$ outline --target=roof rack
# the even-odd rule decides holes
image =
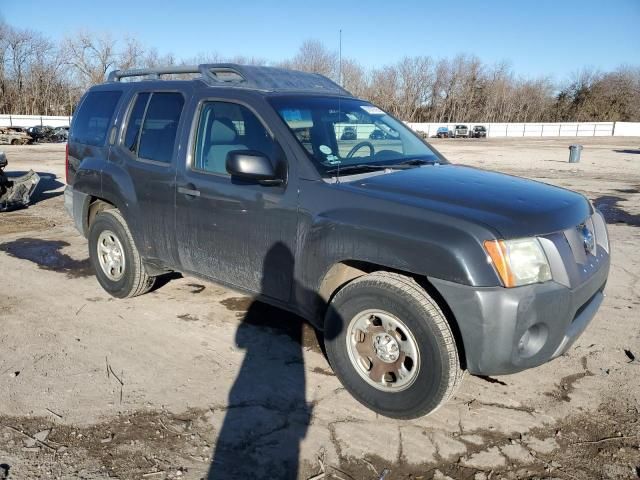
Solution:
[[[107,78],[107,82],[119,82],[122,78],[133,77],[139,77],[146,76],[152,79],[159,79],[161,75],[176,74],[200,73],[198,66],[171,66],[173,67],[150,68],[146,68],[122,70],[115,70],[110,72]]]
[[[107,78],[107,82],[119,82],[122,78],[137,77],[148,77],[152,79],[160,79],[161,75],[180,74],[200,74],[202,80],[210,86],[232,86],[271,91],[321,91],[327,93],[350,95],[348,91],[323,75],[273,67],[243,65],[228,63],[221,63],[217,64],[205,64],[186,66],[179,66],[122,70],[117,70],[110,72]]]

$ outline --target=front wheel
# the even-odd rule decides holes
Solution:
[[[388,417],[409,419],[432,413],[453,395],[462,378],[457,348],[451,328],[437,304],[417,282],[406,276],[388,272],[375,272],[354,280],[337,293],[330,305],[326,318],[325,342],[328,358],[336,374],[348,391],[359,401],[374,411]]]
[[[98,213],[91,224],[88,237],[90,259],[98,280],[102,287],[111,295],[118,298],[125,298],[137,296],[148,292],[152,287],[155,281],[155,277],[150,277],[146,272],[128,226],[119,211],[115,209],[108,209]]]

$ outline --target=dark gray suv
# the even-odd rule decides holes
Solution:
[[[109,294],[122,298],[146,293],[160,274],[175,270],[225,284],[304,317],[323,333],[328,358],[339,379],[361,403],[388,417],[409,418],[431,413],[455,392],[465,370],[478,375],[506,374],[537,366],[564,353],[590,322],[601,302],[609,268],[609,244],[604,219],[582,195],[549,185],[449,163],[440,153],[393,117],[322,76],[267,67],[216,64],[190,67],[113,72],[106,83],[91,88],[80,102],[68,137],[66,205],[78,228],[88,239],[90,256],[98,281]],[[348,129],[366,132],[380,130],[384,134],[362,140],[338,134]],[[160,80],[163,74],[198,74],[189,80]],[[121,82],[121,78],[144,77],[141,81]]]

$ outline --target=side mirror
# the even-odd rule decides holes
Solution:
[[[3,151],[0,151],[0,169],[1,169],[7,166],[8,163],[6,155]]]
[[[266,185],[277,185],[283,183],[284,180],[277,175],[276,171],[269,158],[264,154],[260,152],[251,150],[235,150],[228,153],[226,159],[226,169],[229,174],[236,177],[248,180],[253,180]]]

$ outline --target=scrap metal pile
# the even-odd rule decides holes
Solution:
[[[25,174],[19,177],[9,179],[4,171],[8,163],[5,153],[0,151],[0,212],[22,208],[27,206],[32,195],[40,180],[38,174],[32,170]]]

